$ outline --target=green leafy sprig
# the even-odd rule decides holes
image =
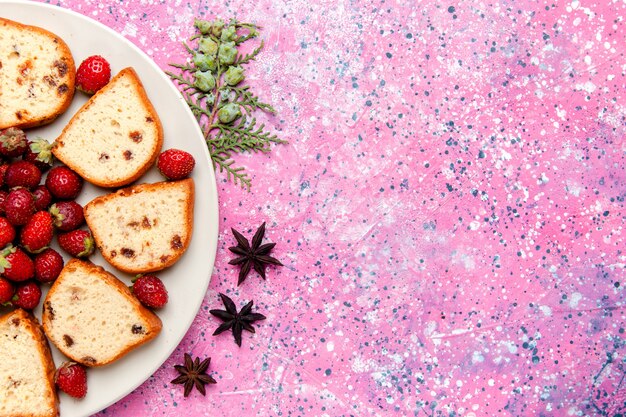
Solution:
[[[260,27],[256,25],[232,20],[228,24],[219,19],[213,21],[195,20],[194,25],[197,31],[189,40],[183,44],[190,56],[188,62],[184,64],[171,63],[171,66],[179,69],[178,73],[166,72],[171,79],[178,85],[185,99],[201,128],[215,168],[226,173],[228,179],[250,191],[251,179],[243,166],[235,165],[234,154],[249,152],[270,152],[272,143],[277,144],[288,143],[268,131],[263,123],[259,124],[253,114],[258,110],[273,114],[277,113],[271,105],[262,101],[251,90],[249,85],[244,85],[245,75],[245,65],[254,60],[263,48],[263,42],[249,53],[244,54],[239,51],[241,44],[258,36]]]

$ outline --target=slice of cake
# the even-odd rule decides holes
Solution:
[[[137,179],[151,167],[161,149],[163,141],[163,132],[160,120],[146,93],[138,76],[132,68],[126,68],[121,71],[104,87],[100,90],[75,114],[56,141],[53,150],[53,154],[89,182],[102,187],[117,187],[129,184]]]
[[[97,246],[106,260],[117,269],[130,273],[143,273],[161,270],[175,263],[188,248],[192,234],[194,199],[194,181],[189,178],[184,180],[149,184],[142,184],[119,190],[113,193],[95,198],[84,207],[85,218]]]
[[[60,275],[51,287],[44,301],[42,318],[44,330],[50,341],[63,353],[74,361],[90,367],[106,365],[156,337],[160,333],[162,326],[161,320],[150,310],[141,305],[125,284],[101,267],[88,262],[74,258],[67,262]]]
[[[48,123],[67,110],[74,95],[75,87],[75,64],[70,50],[64,41],[54,34],[41,28],[26,25],[6,19],[0,18],[0,129],[11,127],[26,128]]]
[[[0,351],[2,355],[0,362],[0,416],[7,417],[58,417],[58,399],[54,383],[55,368],[51,355],[48,343],[38,322],[32,315],[21,309],[16,309],[0,318]]]

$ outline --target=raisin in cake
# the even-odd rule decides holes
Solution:
[[[7,417],[58,417],[58,399],[54,382],[55,367],[51,355],[48,343],[36,318],[22,309],[16,309],[0,318],[0,351],[2,355],[0,362],[0,416]]]
[[[121,71],[104,87],[88,100],[85,104],[72,118],[56,141],[52,152],[58,159],[78,173],[87,181],[98,186],[110,188],[127,185],[139,178],[151,167],[161,149],[163,141],[163,129],[159,118],[136,72],[131,68],[126,68]]]
[[[0,129],[11,127],[27,128],[51,122],[68,109],[73,97],[75,89],[75,65],[70,49],[63,40],[54,34],[39,27],[26,25],[11,20],[0,18]]]
[[[67,262],[60,275],[51,287],[44,301],[42,319],[45,332],[51,342],[63,353],[74,361],[90,367],[106,365],[156,337],[160,333],[162,326],[161,320],[150,310],[141,305],[124,283],[101,267],[89,262],[74,258]]]
[[[95,198],[84,207],[85,218],[94,238],[96,245],[106,260],[119,270],[130,273],[142,273],[158,271],[172,265],[181,257],[188,247],[191,240],[193,219],[194,197],[194,181],[189,178],[184,180],[149,184],[142,184],[122,189],[116,192]]]

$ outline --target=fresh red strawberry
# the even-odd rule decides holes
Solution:
[[[2,163],[0,166],[0,187],[4,187],[5,183],[4,182],[4,176],[7,170],[8,170],[9,164],[7,163]]]
[[[33,141],[29,142],[27,149],[22,156],[23,160],[31,162],[39,168],[41,172],[44,172],[51,168],[54,160],[51,150],[53,145],[44,139],[38,138]]]
[[[6,212],[5,208],[5,204],[7,196],[8,196],[8,192],[4,191],[5,190],[0,190],[0,215],[2,215],[4,216]]]
[[[56,228],[61,231],[70,231],[76,229],[84,224],[85,222],[83,207],[74,200],[67,201],[61,201],[54,204],[50,207],[49,212],[53,217]]]
[[[56,166],[49,171],[45,181],[45,184],[48,189],[55,198],[63,200],[70,200],[74,199],[79,195],[83,185],[83,181],[81,177],[69,168],[65,166]]]
[[[5,214],[8,221],[17,226],[26,224],[34,212],[35,208],[34,199],[30,191],[24,188],[15,188],[9,192],[5,201]]]
[[[47,248],[42,252],[36,255],[34,260],[35,274],[35,279],[43,283],[53,282],[59,275],[64,265],[63,257],[55,250],[51,248]]]
[[[41,298],[42,293],[40,288],[36,283],[32,281],[25,284],[18,286],[13,297],[11,301],[14,306],[20,307],[27,310],[31,310],[38,306]]]
[[[9,302],[13,297],[15,293],[15,290],[11,282],[4,278],[0,277],[0,305]]]
[[[189,176],[195,165],[195,160],[191,154],[182,150],[176,149],[168,149],[159,155],[157,163],[157,168],[163,176],[170,180],[177,180],[185,178]]]
[[[16,236],[16,231],[12,224],[4,217],[0,217],[0,248],[3,248],[9,244],[12,243]]]
[[[132,290],[137,299],[144,305],[151,308],[162,308],[168,303],[168,293],[162,281],[156,275],[138,275],[133,281]]]
[[[89,256],[94,252],[95,246],[93,238],[90,232],[82,229],[78,229],[63,233],[57,235],[58,243],[62,249],[72,256],[80,258]]]
[[[34,277],[34,264],[30,257],[23,251],[19,248],[9,246],[0,252],[0,271],[3,277],[15,282],[25,281]]]
[[[31,189],[39,185],[41,178],[41,172],[37,166],[31,162],[21,160],[17,160],[9,164],[4,176],[4,183],[8,188],[23,187]]]
[[[73,362],[65,362],[55,373],[54,380],[59,389],[74,398],[84,398],[87,392],[87,374],[86,369],[83,365]]]
[[[11,127],[0,131],[0,154],[6,157],[11,158],[17,157],[23,154],[26,149],[27,149],[28,143],[25,133],[20,128]]]
[[[93,94],[107,84],[111,77],[111,71],[110,66],[106,59],[98,55],[87,57],[79,66],[76,75],[76,88],[81,91],[87,94]]]
[[[33,198],[34,196],[34,201],[35,207],[37,211],[43,210],[47,210],[50,205],[52,201],[52,195],[45,185],[41,184],[35,188],[32,192]],[[1,212],[1,206],[0,209]]]
[[[20,234],[20,243],[29,253],[38,253],[47,247],[52,240],[54,233],[54,228],[52,216],[48,211],[39,211],[32,215],[28,222],[22,227]]]

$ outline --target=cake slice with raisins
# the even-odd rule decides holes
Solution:
[[[84,207],[85,218],[94,238],[96,245],[107,262],[119,270],[134,274],[158,271],[174,264],[187,249],[191,241],[194,209],[194,181],[189,178],[184,180],[135,185],[95,198]]]
[[[49,123],[65,112],[71,103],[75,89],[75,64],[70,49],[60,37],[40,27],[27,25],[0,17],[0,129],[11,127],[27,128]]]
[[[58,399],[54,382],[55,367],[48,344],[40,325],[36,318],[22,309],[17,309],[0,317],[0,351],[2,355],[0,362],[0,416],[9,417],[58,417]]]
[[[124,68],[109,83],[90,98],[72,118],[56,141],[53,150],[53,154],[89,182],[101,187],[111,188],[128,185],[143,175],[153,164],[161,149],[163,141],[163,129],[156,111],[151,103],[137,74],[132,68]]]
[[[90,367],[102,366],[112,362],[156,337],[161,332],[162,324],[158,316],[139,302],[124,283],[103,268],[90,262],[74,258],[67,262],[60,275],[51,287],[43,303],[42,319],[44,330],[48,338],[61,352],[74,361]]]

